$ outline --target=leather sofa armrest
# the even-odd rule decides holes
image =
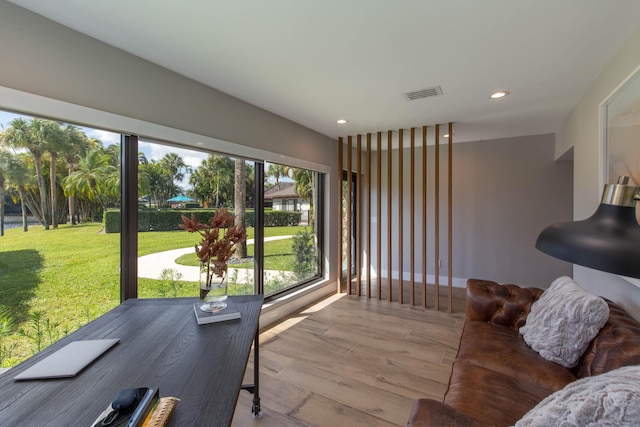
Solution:
[[[481,422],[474,418],[457,410],[450,406],[432,399],[418,399],[414,404],[407,425],[409,427],[435,426],[450,427],[486,427],[486,424]]]
[[[466,321],[482,321],[517,329],[524,325],[532,305],[541,295],[544,290],[537,288],[526,288],[511,284],[502,285],[492,281],[473,279],[467,281]]]

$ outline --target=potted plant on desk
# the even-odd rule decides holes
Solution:
[[[202,311],[215,312],[223,310],[227,305],[226,301],[228,294],[228,261],[232,256],[238,244],[246,240],[246,233],[244,229],[233,225],[234,217],[225,208],[217,209],[215,214],[208,223],[200,223],[192,213],[190,219],[182,214],[182,222],[179,227],[191,233],[199,233],[203,239],[195,247],[195,252],[200,261],[200,299],[206,302],[201,307]]]

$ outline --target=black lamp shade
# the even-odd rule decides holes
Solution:
[[[539,236],[536,243],[536,248],[554,257],[576,264],[607,272],[634,278],[640,278],[640,226],[637,221],[634,207],[601,203],[595,213],[590,218],[580,221],[559,223],[546,227]]]

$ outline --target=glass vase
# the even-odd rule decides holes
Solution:
[[[205,263],[202,263],[200,269],[200,298],[203,303],[200,307],[201,310],[207,312],[218,312],[224,310],[227,306],[226,302],[228,295],[228,283],[226,269],[221,276],[213,273],[212,268]]]

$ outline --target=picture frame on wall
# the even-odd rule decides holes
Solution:
[[[640,65],[600,104],[601,154],[601,189],[606,183],[613,184],[617,183],[619,176],[629,176],[629,185],[640,186]],[[640,288],[640,280],[624,277],[628,281]],[[636,205],[636,218],[640,224],[640,206]]]
[[[601,115],[602,164],[601,188],[608,183],[616,183],[619,176],[628,176],[630,185],[640,186],[640,65],[602,102],[600,111]],[[637,210],[638,218],[640,223],[640,210]]]

